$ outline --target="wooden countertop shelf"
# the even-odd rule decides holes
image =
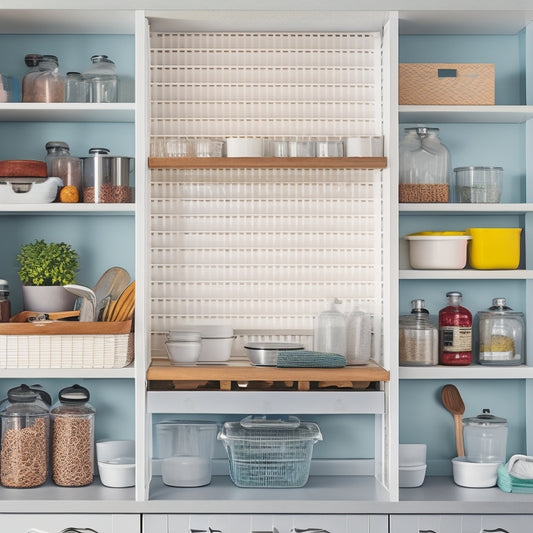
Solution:
[[[379,169],[387,167],[387,157],[286,157],[219,157],[191,158],[187,157],[179,158],[166,158],[150,157],[148,161],[150,169],[177,169],[240,168],[310,168],[339,169],[343,168],[360,169]]]
[[[153,382],[151,388],[156,391],[165,388],[180,390],[216,389],[221,390],[248,389],[253,390],[281,390],[303,390],[320,389],[328,387],[355,389],[366,389],[373,382],[390,381],[390,373],[372,361],[368,364],[363,366],[349,366],[341,368],[282,368],[251,365],[248,361],[242,360],[216,364],[202,364],[187,366],[172,366],[167,358],[153,359],[147,373],[147,380]]]

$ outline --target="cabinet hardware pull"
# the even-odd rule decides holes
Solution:
[[[490,529],[487,529],[483,528],[480,532],[481,533],[508,533],[510,532],[503,528]]]
[[[437,533],[433,530],[419,530],[419,533]]]
[[[304,528],[306,529],[293,528],[290,532],[297,533],[330,533],[330,532],[322,528]]]

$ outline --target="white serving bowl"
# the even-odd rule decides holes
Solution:
[[[424,482],[427,465],[423,464],[424,465],[408,466],[399,466],[399,486],[402,488],[412,488],[421,486]]]
[[[182,365],[195,364],[199,359],[202,345],[200,333],[196,332],[182,331],[184,332],[170,332],[169,340],[165,342],[165,346],[170,361],[172,365]]]
[[[426,452],[427,448],[426,444],[399,444],[399,467],[405,466],[406,467],[426,465]]]
[[[423,234],[416,234],[408,235],[404,237],[409,243],[409,262],[412,269],[442,269],[457,270],[465,268],[467,261],[467,245],[471,237],[461,232],[423,232]]]
[[[502,463],[497,463],[493,462],[489,463],[471,462],[467,461],[465,457],[457,457],[452,460],[453,476],[454,482],[458,485],[463,487],[478,488],[492,487],[496,485],[497,481],[497,474],[498,466]]]
[[[133,440],[111,440],[96,442],[96,451],[98,470],[102,484],[109,487],[117,488],[130,487],[135,485],[135,444]]]

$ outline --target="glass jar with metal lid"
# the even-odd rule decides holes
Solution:
[[[439,129],[422,126],[411,128],[405,128],[405,135],[399,145],[399,202],[404,203],[445,203],[449,201],[450,195],[449,175],[450,159],[449,151],[441,141],[438,134]]]
[[[478,312],[479,348],[479,363],[489,365],[518,365],[524,363],[525,329],[524,313],[515,311],[508,306],[505,298],[493,298],[493,304],[488,310]]]
[[[2,402],[0,411],[1,429],[1,435],[0,458],[1,462],[0,481],[3,486],[15,488],[27,488],[40,486],[47,480],[48,472],[49,406],[44,403],[38,391],[23,384],[8,391],[7,400]]]
[[[496,462],[503,463],[506,459],[506,451],[508,428],[506,419],[494,416],[490,413],[490,409],[483,409],[483,413],[475,417],[467,418],[463,419],[465,447],[466,460],[472,462]]]
[[[401,366],[433,366],[438,364],[438,328],[429,320],[429,312],[425,307],[425,301],[420,299],[411,300],[412,309],[411,314],[400,316],[399,323],[399,362]]]

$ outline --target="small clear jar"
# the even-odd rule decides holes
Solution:
[[[429,312],[425,307],[425,301],[420,299],[411,300],[412,309],[411,314],[400,316],[399,323],[399,364],[402,366],[434,366],[438,364],[438,328],[429,320]]]
[[[445,203],[450,201],[450,181],[449,177],[450,157],[447,147],[440,141],[438,134],[439,128],[420,127],[406,128],[404,138],[400,141],[399,152],[399,203]]]
[[[65,82],[65,102],[74,103],[85,103],[87,100],[87,89],[85,81],[80,72],[74,72],[70,71],[72,72],[67,72]]]
[[[7,399],[3,403],[0,411],[1,429],[0,462],[1,462],[0,481],[3,486],[15,488],[27,488],[40,486],[46,482],[48,475],[49,426],[50,422],[49,408],[41,399],[40,393],[23,384],[9,390]]]
[[[88,101],[95,103],[112,103],[117,102],[118,88],[118,80],[116,67],[114,62],[109,59],[107,55],[93,55],[91,58],[92,66],[82,74],[87,83],[88,93]]]
[[[52,476],[55,483],[61,486],[84,486],[92,483],[94,476],[94,436],[95,408],[89,403],[90,395],[88,389],[76,384],[60,391],[58,395],[58,402],[51,408],[52,432]]]
[[[70,147],[66,142],[56,141],[49,141],[45,146],[47,153],[45,159],[47,166],[47,170],[48,176],[60,177],[63,181],[63,186],[74,186],[78,190],[78,194],[81,195],[82,177],[82,168],[81,159],[70,154]]]
[[[479,363],[487,365],[523,365],[525,344],[524,340],[525,324],[523,313],[514,311],[506,305],[506,298],[493,298],[493,304],[488,310],[479,312],[477,317],[479,333]]]

